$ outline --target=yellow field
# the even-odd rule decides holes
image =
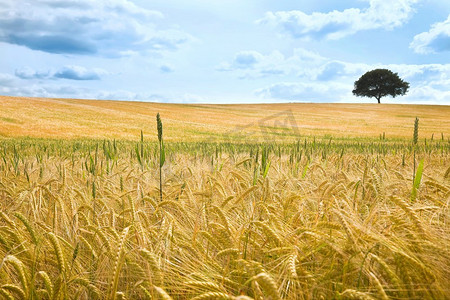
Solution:
[[[387,137],[411,137],[413,123],[416,116],[421,120],[421,136],[429,138],[433,135],[450,134],[450,106],[366,104],[272,104],[218,105],[196,105],[111,101],[10,97],[0,96],[0,136],[11,137],[28,136],[32,137],[91,138],[113,138],[135,140],[139,137],[141,129],[145,134],[155,132],[155,115],[159,111],[165,123],[165,136],[167,141],[194,140],[203,140],[208,136],[235,135],[243,135],[251,133],[253,138],[261,137],[265,130],[277,136],[283,135],[283,140],[295,140],[298,133],[303,136],[364,137],[377,137],[385,131]],[[147,139],[155,139],[155,135],[149,134]],[[274,114],[279,122],[274,126]]]
[[[0,299],[195,299],[251,300],[368,299],[450,299],[450,122],[449,106],[426,106],[357,104],[185,105],[126,102],[1,97],[0,103],[0,169]],[[164,145],[157,142],[156,112],[161,113]],[[417,140],[413,141],[414,119],[420,117]]]

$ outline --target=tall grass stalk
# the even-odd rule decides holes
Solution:
[[[417,116],[414,123],[413,143],[414,160],[413,161],[413,183],[415,178],[416,172],[416,149],[418,141],[418,134],[419,120]]]
[[[163,125],[159,114],[158,112],[156,117],[157,121],[157,127],[158,135],[159,151],[160,155],[159,156],[159,179],[160,189],[159,187],[160,195],[160,199],[161,203],[163,200],[162,179],[162,168],[164,164],[165,160],[165,149],[163,139]]]

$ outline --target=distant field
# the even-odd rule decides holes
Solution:
[[[311,104],[307,103],[273,104],[197,105],[115,101],[14,97],[0,96],[0,136],[6,137],[81,138],[113,138],[133,140],[138,139],[142,129],[147,139],[155,139],[155,116],[158,111],[161,115],[165,126],[165,136],[167,141],[193,140],[199,141],[213,137],[217,139],[225,139],[229,137],[233,139],[251,137],[255,139],[265,136],[281,137],[285,140],[296,140],[300,136],[318,137],[331,136],[335,138],[378,137],[385,132],[387,138],[411,138],[414,117],[420,117],[420,134],[422,138],[431,138],[432,134],[440,138],[442,133],[447,137],[450,133],[450,106],[366,104]]]

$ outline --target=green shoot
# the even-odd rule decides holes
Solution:
[[[157,112],[157,129],[158,133],[159,151],[160,155],[159,159],[159,163],[160,187],[160,199],[161,203],[163,201],[162,182],[162,168],[164,164],[165,160],[165,151],[163,139],[163,127],[159,112],[158,114]]]

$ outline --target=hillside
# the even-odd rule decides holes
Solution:
[[[279,137],[285,140],[297,139],[299,135],[303,136],[364,137],[378,137],[385,132],[387,138],[411,138],[414,119],[417,115],[420,119],[420,137],[429,139],[432,134],[440,138],[442,132],[446,138],[450,133],[450,106],[367,104],[322,104],[300,103],[276,104],[237,104],[229,105],[207,104],[174,104],[139,102],[92,100],[35,98],[0,96],[0,137],[20,137],[24,136],[48,138],[105,138],[138,139],[142,129],[148,139],[156,138],[151,134],[155,129],[155,116],[158,111],[161,115],[164,123],[166,141],[185,141],[211,139],[261,138],[262,136]]]

